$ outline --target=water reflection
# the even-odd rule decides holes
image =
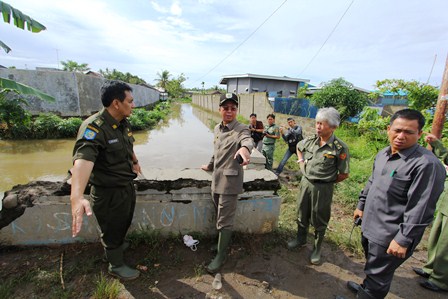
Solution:
[[[0,158],[1,162],[0,167],[0,196],[6,190],[10,189],[17,184],[25,184],[32,180],[40,179],[43,180],[60,180],[64,178],[71,165],[71,156],[74,140],[64,139],[65,140],[11,141],[0,141]]]
[[[219,121],[219,116],[194,107],[189,104],[173,104],[171,118],[159,124],[157,128],[150,131],[135,132],[136,143],[134,149],[143,168],[195,168],[207,163],[211,157],[213,136],[210,126],[210,120]],[[25,184],[33,180],[62,180],[66,175],[68,170],[71,166],[71,156],[74,143],[74,139],[59,140],[0,141],[0,198],[4,197],[3,192],[18,184]]]
[[[205,122],[202,122],[196,115],[207,113],[200,109],[195,108],[188,104],[182,104],[179,114],[169,120],[168,125],[146,132],[139,132],[135,133],[137,144],[135,147],[135,151],[141,164],[144,169],[153,168],[196,168],[203,164],[208,163],[213,151],[212,144],[213,134],[206,123],[206,116],[202,118]]]

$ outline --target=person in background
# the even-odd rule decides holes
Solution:
[[[430,290],[437,292],[448,292],[448,190],[448,180],[446,177],[445,182],[445,191],[439,198],[437,206],[437,213],[432,226],[428,242],[428,259],[423,268],[413,268],[413,271],[417,274],[427,279],[419,284]],[[425,141],[431,145],[434,154],[443,162],[448,176],[448,151],[443,145],[441,141],[437,139],[435,135],[426,132]]]
[[[299,142],[297,146],[298,163],[302,172],[301,189],[298,201],[298,225],[297,238],[288,242],[288,248],[292,249],[306,245],[309,225],[313,225],[314,229],[314,245],[310,260],[311,263],[316,265],[321,263],[321,247],[331,214],[331,206],[334,188],[334,185],[348,178],[349,174],[349,151],[347,145],[334,135],[334,132],[340,123],[340,116],[338,112],[334,107],[319,109],[316,116],[316,136],[307,138]]]
[[[375,158],[372,173],[366,185],[359,196],[359,201],[353,215],[354,219],[362,218],[361,233],[361,242],[365,253],[366,263],[364,269],[366,277],[361,285],[351,281],[347,281],[347,288],[357,294],[357,298],[384,298],[389,292],[395,270],[410,257],[422,238],[425,229],[432,221],[437,201],[443,190],[443,183],[446,176],[446,172],[442,164],[433,153],[418,144],[425,122],[423,115],[418,110],[404,109],[394,113],[387,128],[390,145],[379,152]]]
[[[287,119],[289,127],[286,131],[286,133],[284,127],[280,127],[280,132],[284,141],[288,144],[288,148],[285,153],[280,163],[275,172],[276,175],[279,176],[288,160],[292,155],[296,154],[297,150],[296,147],[299,141],[303,140],[302,131],[301,126],[297,125],[295,120],[291,117]]]
[[[118,81],[106,81],[101,88],[101,99],[104,109],[86,119],[80,127],[73,152],[73,161],[70,198],[73,222],[72,227],[73,238],[80,232],[82,226],[84,214],[91,215],[93,210],[101,231],[101,242],[104,247],[106,258],[109,263],[108,272],[112,275],[124,280],[136,279],[140,274],[138,270],[128,267],[123,260],[123,252],[128,246],[125,237],[132,220],[136,201],[136,196],[133,181],[141,171],[138,160],[133,150],[134,139],[129,122],[127,120],[135,106],[131,88],[128,84]],[[90,194],[92,206],[84,196],[84,191],[88,183],[91,183]]]
[[[265,168],[272,171],[273,161],[273,157],[275,149],[275,144],[276,140],[280,138],[280,132],[279,128],[275,123],[275,115],[270,113],[267,117],[268,124],[265,126],[263,134],[264,136],[263,141],[262,154],[265,156],[266,160]]]
[[[200,168],[206,171],[212,171],[212,181],[211,185],[212,193],[212,199],[217,212],[216,219],[216,227],[219,233],[217,251],[216,256],[206,268],[209,273],[217,273],[223,264],[226,257],[226,252],[231,240],[233,225],[237,206],[238,194],[243,193],[243,166],[249,163],[253,144],[248,126],[240,123],[236,120],[238,105],[238,98],[236,94],[232,93],[228,93],[221,96],[219,106],[219,112],[223,120],[214,129],[214,152],[210,162],[206,165],[202,165]]]
[[[257,149],[261,154],[263,143],[263,138],[264,126],[262,122],[257,120],[257,115],[253,112],[250,116],[250,121],[249,128],[251,132],[251,136],[254,142],[256,150]]]

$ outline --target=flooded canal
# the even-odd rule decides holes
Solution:
[[[171,104],[173,113],[167,120],[151,131],[145,131],[135,132],[136,141],[134,149],[143,169],[154,168],[198,168],[209,161],[213,148],[212,144],[213,134],[209,124],[219,121],[218,116],[187,104]],[[3,193],[17,184],[25,184],[33,180],[62,180],[71,166],[71,156],[74,143],[74,139],[60,140],[0,141],[0,198],[3,198]]]

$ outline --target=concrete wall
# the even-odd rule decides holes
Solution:
[[[63,116],[87,116],[102,108],[100,97],[100,87],[106,79],[74,72],[58,71],[53,71],[5,69],[0,69],[0,77],[16,81],[32,87],[44,92],[52,96],[56,99],[56,103],[49,103],[32,96],[25,96],[31,105],[24,107],[34,115],[45,112],[51,112]],[[146,106],[159,100],[159,92],[155,89],[143,86],[130,84],[133,90],[136,106],[139,107]]]
[[[274,110],[270,102],[267,97],[265,92],[259,92],[255,93],[243,94],[238,94],[239,98],[239,106],[238,113],[242,115],[248,119],[251,113],[256,113],[259,120],[266,120],[267,115],[274,112]],[[217,112],[219,107],[219,100],[220,96],[218,95],[197,94],[193,94],[192,99],[192,103],[205,109],[215,112]]]
[[[136,180],[137,192],[137,202],[133,220],[130,231],[141,230],[159,230],[162,234],[177,233],[201,232],[207,234],[215,234],[215,212],[211,197],[211,172],[206,172],[199,169],[145,169],[146,179]],[[99,240],[100,234],[95,217],[84,217],[83,227],[79,236],[75,238],[71,238],[71,210],[69,196],[70,187],[64,187],[65,191],[60,191],[36,195],[36,187],[24,185],[20,189],[8,191],[10,199],[12,194],[27,197],[26,191],[34,194],[32,204],[28,204],[24,214],[0,230],[0,244],[7,245],[34,245],[85,242],[95,242]],[[235,231],[254,233],[264,233],[272,231],[278,224],[281,200],[276,191],[280,186],[276,176],[270,171],[264,169],[265,158],[257,151],[253,152],[251,161],[244,173],[244,193],[239,196],[234,227]],[[7,213],[6,206],[10,209],[16,209],[8,203],[0,213]],[[39,186],[44,186],[42,181]],[[46,184],[47,188],[51,185]]]

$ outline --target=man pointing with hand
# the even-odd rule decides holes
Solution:
[[[84,121],[79,130],[73,153],[73,161],[71,187],[71,202],[73,222],[72,227],[73,238],[80,232],[84,213],[89,216],[94,213],[101,230],[101,239],[109,265],[108,272],[112,275],[125,280],[136,279],[139,275],[139,271],[129,267],[123,262],[123,252],[128,246],[124,239],[132,220],[136,201],[136,197],[133,180],[141,170],[133,149],[134,138],[129,123],[126,118],[130,116],[135,106],[131,88],[128,84],[118,81],[106,81],[101,88],[101,100],[104,108]],[[84,197],[84,191],[88,183],[91,183],[90,196],[92,204]]]

